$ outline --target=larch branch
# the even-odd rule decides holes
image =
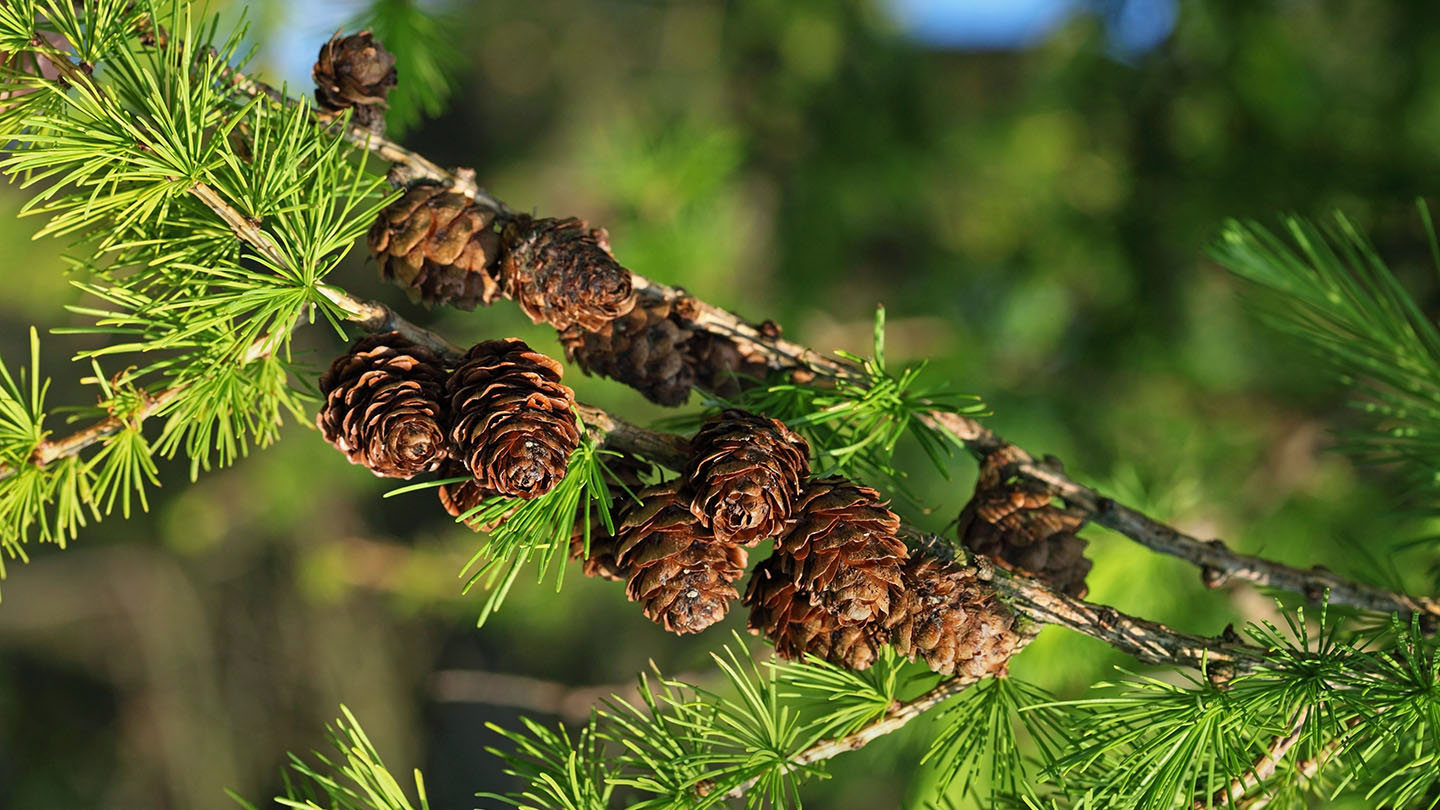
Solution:
[[[1311,756],[1300,760],[1293,766],[1298,779],[1302,782],[1312,779],[1339,753],[1348,739],[1351,731],[1362,723],[1363,717],[1358,715],[1346,721],[1345,731],[1329,741]],[[1243,810],[1258,810],[1269,805],[1278,796],[1278,790],[1255,794],[1236,804]],[[1384,706],[1376,712],[1384,710]]]
[[[1232,579],[1297,593],[1316,603],[1328,595],[1330,602],[1382,613],[1421,614],[1431,631],[1440,619],[1440,599],[1412,596],[1357,582],[1318,568],[1304,569],[1230,550],[1221,540],[1201,540],[1107,498],[1056,469],[1047,468],[1030,459],[1017,468],[1018,475],[1045,485],[1098,524],[1111,529],[1156,552],[1176,557],[1200,567],[1206,586],[1217,587]],[[687,295],[696,309],[694,325],[736,341],[775,370],[799,371],[819,377],[865,383],[865,374],[852,363],[771,334],[734,313],[632,272],[632,286],[640,293],[672,300]],[[425,180],[442,183],[503,214],[511,209],[476,185],[473,171],[445,169],[401,145],[352,123],[345,130],[346,140],[402,167],[396,174],[399,181]],[[954,436],[979,457],[1013,445],[971,417],[943,411],[932,411],[924,417],[930,425]],[[230,70],[231,83],[243,93],[284,99],[276,90]],[[333,114],[317,113],[319,121],[335,121]]]
[[[897,701],[879,718],[852,733],[819,741],[799,752],[792,758],[789,767],[793,770],[798,770],[862,748],[879,738],[899,730],[926,712],[984,679],[971,675],[956,675],[938,684],[922,694],[908,701]],[[758,780],[758,776],[741,783],[727,792],[726,797],[737,798],[745,796]],[[1022,634],[1016,649],[1017,653],[1035,638],[1036,632]]]
[[[999,594],[1009,597],[1016,610],[1037,623],[1059,625],[1097,639],[1146,663],[1206,668],[1212,677],[1229,677],[1247,671],[1265,660],[1265,650],[1224,637],[1212,638],[1182,632],[1159,623],[1129,615],[1109,606],[1095,604],[1063,594],[1032,578],[997,570],[986,558],[970,554],[962,563],[976,569],[981,579],[990,582]],[[641,456],[673,470],[684,470],[689,456],[688,441],[683,437],[638,427],[603,410],[582,404],[578,407],[583,419],[605,446]],[[905,524],[901,534],[911,547],[953,548],[947,541]]]
[[[1280,763],[1300,739],[1310,712],[1308,705],[1298,710],[1286,734],[1275,737],[1267,748],[1246,772],[1232,780],[1228,786],[1217,791],[1211,796],[1197,798],[1192,805],[1192,810],[1205,810],[1212,807],[1219,807],[1231,804],[1242,797],[1249,791],[1259,786],[1274,775]]]
[[[1440,615],[1440,599],[1412,596],[1356,582],[1320,569],[1302,569],[1232,551],[1220,540],[1203,541],[1103,496],[1050,465],[1042,465],[1026,454],[1016,473],[1043,484],[1099,525],[1106,526],[1157,552],[1175,556],[1200,567],[1211,587],[1232,579],[1299,593],[1315,601],[1329,594],[1330,601],[1376,612],[1420,613],[1432,629]],[[801,370],[825,378],[864,382],[864,374],[854,365],[768,333],[725,309],[696,300],[695,325],[736,340],[775,369]],[[509,208],[475,184],[474,172],[444,169],[423,156],[351,122],[342,131],[348,141],[404,168],[402,174],[448,184],[482,204],[504,213]],[[324,287],[324,295],[367,331],[397,330],[419,344],[455,351],[449,343],[412,325],[382,305],[357,300],[334,288]],[[973,418],[937,410],[926,417],[932,426],[950,433],[979,457],[1012,445]],[[259,225],[232,208],[211,187],[199,182],[190,189],[231,227],[236,235],[274,260],[280,252]],[[41,464],[76,453],[117,431],[121,425],[104,420],[64,438],[42,443],[32,460]],[[299,103],[240,72],[223,65],[225,80],[241,94],[265,97],[282,104]],[[49,58],[70,82],[90,81],[88,74],[60,54],[40,46],[36,50]],[[632,273],[632,283],[637,291],[674,299],[684,293],[679,290]],[[179,393],[169,388],[154,395],[152,412]],[[316,113],[322,123],[338,122],[332,114]],[[264,346],[252,348],[258,358],[268,352]],[[665,452],[664,446],[647,448],[653,452]],[[14,472],[0,468],[0,478]]]
[[[965,563],[979,568],[981,578],[991,581],[998,591],[1012,598],[1015,609],[1038,623],[1059,625],[1092,636],[1145,662],[1183,666],[1223,665],[1236,670],[1246,669],[1264,658],[1264,650],[1219,639],[1203,638],[1122,613],[1112,607],[1088,603],[1060,593],[1035,580],[996,571],[984,558],[974,557]],[[588,429],[603,445],[642,456],[669,469],[683,470],[690,454],[686,437],[639,427],[602,409],[581,403],[576,406]],[[359,299],[332,287],[326,296],[354,322],[387,331],[394,330],[452,360],[462,357],[463,350],[436,334],[412,324],[383,304]],[[74,455],[119,429],[106,420],[51,444],[50,461],[65,455]],[[904,528],[908,539],[929,543],[933,537],[912,527]],[[173,388],[156,396],[175,396]]]

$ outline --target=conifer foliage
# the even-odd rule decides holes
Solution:
[[[238,57],[244,30],[219,37],[217,23],[196,24],[184,2],[17,0],[0,5],[0,81],[0,168],[23,185],[48,184],[27,209],[47,218],[41,233],[76,240],[78,284],[97,301],[82,332],[110,341],[81,355],[101,391],[93,422],[65,435],[57,432],[34,333],[28,366],[0,369],[0,545],[20,560],[31,537],[61,542],[158,484],[157,458],[184,455],[196,474],[274,440],[285,417],[304,422],[304,393],[318,381],[320,436],[374,475],[418,480],[391,493],[434,488],[445,511],[483,535],[463,574],[489,588],[482,623],[529,565],[561,584],[566,560],[617,583],[645,616],[676,634],[711,629],[739,598],[750,548],[773,546],[743,584],[750,631],[768,640],[781,661],[752,661],[740,636],[713,657],[722,688],[642,676],[636,701],[608,700],[577,730],[526,721],[501,755],[524,788],[485,799],[525,808],[799,806],[801,785],[828,762],[937,709],[930,752],[940,783],[999,805],[1065,808],[1299,807],[1314,797],[1357,796],[1377,807],[1440,806],[1440,663],[1434,633],[1440,602],[1205,544],[1069,479],[1057,463],[1037,462],[980,423],[978,401],[929,386],[922,365],[898,371],[886,363],[882,310],[871,357],[822,354],[677,290],[633,275],[612,255],[605,231],[576,219],[518,215],[473,182],[379,136],[396,61],[369,32],[332,38],[318,55],[314,107],[255,80]],[[1294,225],[1295,247],[1254,226],[1231,226],[1218,253],[1240,276],[1277,293],[1281,328],[1314,343],[1375,406],[1378,422],[1357,444],[1433,481],[1440,336],[1371,250],[1344,222],[1337,234]],[[1323,602],[1319,615],[1287,607],[1284,630],[1264,623],[1211,639],[1084,601],[1089,565],[1079,533],[1091,521],[1200,567]],[[348,294],[331,275],[363,235],[385,277],[425,304],[472,308],[510,298],[532,321],[552,325],[573,364],[620,380],[657,403],[680,406],[695,387],[709,395],[690,438],[642,427],[576,399],[559,363],[513,337],[460,349],[387,307]],[[355,810],[428,808],[418,774],[412,801],[348,711],[331,734],[340,758],[295,761],[282,806]],[[1009,663],[1047,624],[1088,635],[1158,668],[1065,703],[1009,676]],[[962,448],[980,460],[979,481],[960,518],[960,544],[938,542],[881,492],[903,478],[894,457],[910,441],[944,470]],[[319,374],[291,359],[292,332],[314,321],[367,333]]]

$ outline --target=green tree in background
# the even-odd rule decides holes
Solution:
[[[701,806],[1434,807],[1437,747],[1435,626],[1433,502],[1440,344],[1434,325],[1434,238],[1423,206],[1435,165],[1433,11],[1401,3],[1188,3],[1168,42],[1125,63],[1107,56],[1103,25],[1080,16],[1030,52],[927,52],[900,36],[878,6],[812,2],[478,4],[436,9],[387,0],[355,13],[397,56],[399,84],[389,98],[389,140],[302,100],[310,86],[261,86],[237,8],[213,19],[183,5],[32,0],[0,8],[8,206],[11,283],[0,305],[0,523],[8,566],[0,628],[0,806],[207,806],[233,794],[336,808]],[[1003,678],[941,677],[886,650],[863,672],[819,660],[781,665],[761,639],[742,636],[744,609],[700,636],[667,635],[609,585],[564,569],[577,506],[609,507],[606,447],[683,469],[675,448],[720,402],[698,393],[680,417],[566,363],[589,434],[559,489],[524,504],[487,500],[480,517],[509,519],[482,535],[447,519],[428,486],[383,482],[344,464],[309,432],[319,372],[350,335],[396,328],[440,352],[511,334],[558,358],[552,335],[504,301],[475,313],[410,305],[354,247],[390,201],[393,181],[441,180],[502,217],[574,213],[607,227],[615,257],[674,301],[679,283],[707,309],[694,328],[726,337],[778,376],[727,399],[787,421],[811,443],[813,470],[849,474],[893,497],[914,550],[948,533],[973,488],[964,451],[983,459],[1015,445],[1065,458],[1066,471],[1021,451],[1013,474],[1083,517],[1095,565],[1084,601],[952,550],[1016,615],[1024,645]],[[784,323],[783,339],[745,331],[729,312]],[[982,393],[991,415],[976,423],[974,401],[940,392]],[[799,379],[789,345],[816,350]],[[259,7],[258,44],[278,16]],[[345,701],[324,754],[321,729]]]

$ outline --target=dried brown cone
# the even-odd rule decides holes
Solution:
[[[696,384],[706,390],[727,398],[735,397],[743,390],[765,380],[769,370],[763,358],[743,350],[741,346],[730,338],[698,329],[689,346],[696,377]]]
[[[967,549],[990,558],[999,566],[1040,580],[1056,590],[1082,599],[1089,593],[1086,579],[1093,562],[1084,555],[1088,542],[1074,534],[1073,530],[1057,531],[1038,540],[1031,539],[1022,532],[1016,532],[978,518],[974,510],[968,508],[960,514],[960,536]],[[1077,529],[1084,519],[1067,516],[1067,521]]]
[[[738,409],[728,409],[706,423],[692,440],[692,458],[684,477],[695,495],[690,510],[721,541],[751,546],[782,533],[809,477],[809,446],[805,440],[780,421]]]
[[[441,359],[429,350],[411,343],[395,332],[362,337],[346,353],[336,358],[320,379],[319,386],[325,402],[316,419],[324,438],[346,455],[352,463],[367,466],[376,476],[404,478],[436,469],[447,457],[442,402],[445,372]]]
[[[412,186],[405,194],[381,212],[367,234],[368,246],[378,262],[382,278],[403,288],[411,298],[427,305],[447,304],[469,311],[500,298],[500,285],[494,274],[500,251],[500,237],[493,227],[494,213],[439,185],[425,183]]]
[[[737,546],[719,541],[689,513],[689,495],[683,491],[677,479],[668,483],[646,488],[624,511],[616,533],[615,560],[628,576],[626,592],[629,600],[642,602],[645,615],[671,632],[681,634],[698,632],[723,619],[738,593],[733,583],[745,572],[746,552]]]
[[[867,624],[842,627],[836,617],[812,602],[808,594],[798,589],[786,571],[782,555],[775,554],[758,564],[752,573],[743,603],[751,608],[747,624],[752,633],[764,635],[773,641],[778,655],[786,660],[798,660],[809,654],[855,670],[863,670],[872,665],[881,646],[886,643],[886,632],[880,625]]]
[[[513,338],[479,343],[468,351],[464,361],[446,381],[445,394],[451,417],[450,439],[453,452],[469,471],[480,488],[510,497],[535,498],[549,491],[564,477],[570,457],[580,442],[579,428],[573,410],[573,391],[561,383],[561,367],[557,362],[529,348],[523,341]]]
[[[990,558],[1003,567],[1034,577],[1071,596],[1082,597],[1089,591],[1084,581],[1093,563],[1083,555],[1088,542],[1076,535],[1085,522],[1084,515],[1054,505],[1049,491],[1037,482],[1013,479],[1007,469],[1017,460],[1011,450],[1002,449],[986,457],[982,464],[974,495],[959,516],[959,536],[967,549]]]
[[[915,555],[904,567],[904,609],[898,613],[899,621],[891,621],[891,639],[900,654],[910,659],[923,658],[933,671],[946,675],[958,674],[977,677],[1003,674],[1019,640],[1013,630],[1014,616],[996,597],[992,588],[977,579],[974,570],[930,556]]]
[[[907,556],[905,545],[897,537],[900,521],[875,490],[838,477],[810,481],[795,508],[792,528],[776,542],[778,565],[800,591],[835,617],[841,627],[884,622],[894,607],[896,591],[901,587],[901,569]]]
[[[583,571],[586,576],[597,577],[611,581],[622,581],[629,575],[616,559],[616,539],[607,528],[598,503],[592,501],[589,506],[588,522],[584,513],[579,514],[570,540],[570,560],[583,560]],[[639,457],[627,454],[618,455],[602,454],[601,459],[607,470],[606,480],[611,502],[612,525],[619,526],[618,516],[644,487],[644,479],[654,471],[652,465]],[[586,554],[586,527],[589,531],[589,550]]]
[[[579,219],[536,219],[521,214],[507,222],[502,231],[503,259],[499,270],[503,289],[535,323],[547,322],[561,331],[573,325],[589,331],[599,330],[612,320],[630,312],[637,303],[630,273],[611,256],[605,231],[591,228]]]
[[[479,514],[469,514],[489,498],[496,497],[499,493],[483,488],[470,474],[463,465],[452,459],[442,465],[439,475],[442,479],[462,477],[469,479],[461,482],[442,484],[436,489],[439,499],[444,509],[453,517],[460,518],[468,514],[464,521],[474,532],[492,532],[506,521],[520,507],[517,502],[502,515],[487,522],[482,519]]]
[[[675,302],[661,297],[643,296],[629,312],[592,331],[575,324],[561,331],[560,337],[568,358],[588,373],[603,375],[635,388],[653,402],[672,407],[685,404],[696,379],[693,360],[689,351],[689,343],[694,333],[680,316]]]
[[[383,131],[385,99],[389,91],[397,85],[395,58],[367,30],[354,35],[342,37],[338,33],[321,48],[311,74],[316,84],[315,97],[318,105],[324,110],[337,113],[353,106],[355,122],[377,132]]]
[[[459,518],[477,507],[488,497],[492,497],[495,493],[487,491],[476,482],[465,467],[458,462],[450,460],[441,468],[440,477],[445,479],[462,477],[468,479],[462,482],[441,484],[437,489],[437,494],[444,509],[453,517]],[[473,529],[481,530],[481,525],[472,518],[466,521]]]

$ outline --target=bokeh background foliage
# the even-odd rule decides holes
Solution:
[[[1359,420],[1302,345],[1278,338],[1245,309],[1244,288],[1205,256],[1225,218],[1347,212],[1432,316],[1440,300],[1414,198],[1433,192],[1440,160],[1440,8],[1398,0],[1218,1],[1182,4],[1167,36],[1143,50],[1116,38],[1125,2],[1077,11],[1023,47],[960,49],[912,35],[883,4],[824,0],[528,0],[429,4],[449,105],[398,104],[406,142],[442,163],[474,166],[485,184],[515,207],[603,222],[626,265],[758,319],[772,316],[809,346],[865,351],[875,302],[887,305],[892,362],[930,357],[933,378],[986,397],[998,431],[1161,519],[1286,561],[1423,584],[1424,566],[1386,559],[1392,542],[1425,533],[1424,517],[1400,508],[1392,473],[1333,454],[1333,432]],[[222,785],[254,799],[275,794],[285,750],[321,747],[323,726],[345,700],[399,773],[423,765],[433,807],[475,807],[474,790],[507,790],[485,721],[514,727],[517,714],[572,720],[654,661],[666,672],[715,677],[708,657],[743,615],[698,638],[674,639],[644,619],[616,587],[568,575],[564,592],[522,584],[482,631],[456,576],[476,541],[422,492],[382,501],[388,485],[347,464],[304,425],[288,425],[280,444],[189,486],[183,463],[165,471],[148,515],[103,523],[63,554],[44,548],[10,574],[0,615],[0,807],[223,807]],[[1246,588],[1205,592],[1193,570],[1092,528],[1091,598],[1195,632],[1216,633],[1231,619],[1274,616],[1270,597]],[[62,243],[28,239],[38,223],[14,217],[24,198],[1,189],[0,354],[25,357],[28,325],[70,326],[61,305],[82,302],[63,275]],[[925,721],[872,745],[805,790],[813,807],[867,808],[903,805],[935,776],[917,764],[932,730]],[[300,87],[317,46],[363,7],[270,1],[251,4],[260,67]],[[417,313],[357,255],[336,278],[349,289],[393,303],[460,342],[517,333],[552,351],[556,344],[507,306],[473,313]],[[1097,643],[1050,629],[1013,664],[1016,674],[1069,697],[1122,661]],[[933,529],[943,528],[965,502],[973,470],[961,461],[947,482],[911,446],[901,455]],[[582,398],[644,420],[661,414],[618,384],[572,376]],[[58,401],[87,402],[64,363],[91,338],[54,337],[43,344]],[[320,329],[296,339],[318,367],[340,346]]]

